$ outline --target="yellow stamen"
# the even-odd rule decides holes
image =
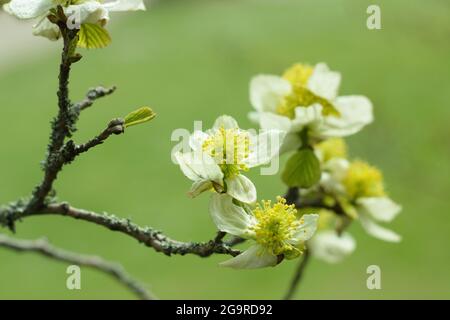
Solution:
[[[297,255],[301,254],[300,250],[288,242],[294,235],[298,227],[303,223],[302,219],[299,220],[296,216],[297,210],[295,209],[295,205],[287,205],[285,199],[281,197],[277,197],[277,203],[272,205],[271,201],[262,201],[262,205],[258,205],[253,211],[253,213],[258,222],[252,229],[255,232],[257,244],[258,243],[275,255],[279,255],[283,254],[291,256],[295,253]]]
[[[351,199],[355,199],[361,197],[377,197],[385,195],[382,173],[376,168],[370,165],[365,162],[357,160],[351,163],[346,176],[343,181],[343,183]]]
[[[326,162],[334,158],[347,158],[348,154],[347,153],[347,145],[343,138],[331,138],[329,139],[324,141],[320,143],[316,146],[320,151],[322,155],[323,161]]]
[[[215,133],[205,140],[202,146],[203,150],[216,160],[224,173],[225,177],[230,177],[240,173],[238,171],[247,171],[248,169],[244,162],[249,157],[250,149],[250,140],[249,133],[236,128],[226,129],[221,126]]]

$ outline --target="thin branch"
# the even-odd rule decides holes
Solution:
[[[144,286],[134,279],[128,274],[126,272],[120,264],[107,261],[97,256],[85,255],[71,252],[57,248],[48,243],[47,239],[29,240],[24,240],[16,239],[0,234],[0,246],[9,249],[19,252],[34,252],[53,259],[71,264],[92,268],[110,275],[123,285],[125,286],[138,297],[143,300],[153,300],[156,298],[151,294],[150,294]]]
[[[98,87],[90,89],[86,95],[85,99],[75,104],[74,103],[73,109],[76,114],[80,114],[81,112],[82,111],[92,106],[94,102],[98,99],[109,95],[115,92],[116,88],[115,86],[109,88],[105,88],[101,86]]]
[[[306,250],[303,256],[303,258],[300,262],[296,270],[292,279],[288,290],[284,297],[285,300],[290,300],[292,299],[303,276],[307,265],[309,261],[310,257],[309,251],[307,250]]]
[[[49,204],[34,213],[30,213],[17,207],[15,211],[7,208],[0,209],[0,225],[6,226],[18,220],[32,216],[49,214],[65,216],[97,224],[113,231],[117,231],[132,237],[142,243],[158,252],[161,252],[169,256],[175,254],[179,255],[192,254],[202,257],[208,257],[214,254],[224,254],[233,256],[237,256],[242,251],[234,249],[228,244],[213,240],[206,242],[181,242],[170,238],[159,231],[149,227],[141,227],[133,223],[129,220],[106,214],[102,214],[72,207],[66,203],[59,203],[57,204]]]

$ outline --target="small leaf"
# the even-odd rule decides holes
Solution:
[[[109,45],[111,41],[111,38],[107,30],[97,24],[85,23],[80,26],[80,29],[78,35],[79,39],[78,40],[78,47],[90,49],[103,48]]]
[[[125,127],[129,127],[135,125],[136,125],[152,120],[156,115],[152,109],[148,107],[144,107],[132,112],[125,117],[124,122]]]
[[[297,151],[290,159],[289,159],[282,175],[282,179],[285,184],[290,187],[294,187],[307,188],[311,187],[316,184],[320,180],[321,174],[320,163],[312,149],[308,148]]]

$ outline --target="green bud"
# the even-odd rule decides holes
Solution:
[[[156,117],[156,114],[151,108],[147,107],[144,107],[132,112],[125,117],[124,120],[124,124],[125,128],[147,122],[151,120]]]

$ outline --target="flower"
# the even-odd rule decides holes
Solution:
[[[210,206],[210,211],[212,218],[219,230],[249,240],[254,240],[254,244],[239,255],[220,264],[227,267],[251,269],[277,265],[283,258],[292,259],[301,255],[303,243],[311,238],[317,227],[318,214],[304,214],[300,219],[296,216],[297,212],[294,205],[287,205],[284,198],[278,197],[275,205],[268,201],[263,201],[261,205],[257,204],[255,208],[251,209],[246,206],[241,206],[234,203],[233,198],[225,194],[214,194]]]
[[[340,262],[345,258],[351,254],[356,248],[356,243],[352,236],[349,233],[345,232],[340,235],[339,236],[335,230],[326,230],[322,231],[318,231],[308,242],[308,248],[313,256],[328,263],[336,263]]]
[[[12,0],[4,6],[5,11],[15,16],[20,19],[37,19],[37,23],[33,27],[33,34],[43,36],[51,40],[57,40],[60,36],[60,32],[57,25],[50,22],[46,17],[50,14],[50,10],[55,8],[59,5],[63,7],[65,13],[68,17],[73,16],[76,24],[82,24],[89,23],[104,26],[109,19],[109,13],[116,11],[126,11],[145,10],[145,6],[142,0],[118,0],[107,2],[96,0]]]
[[[291,132],[286,138],[282,148],[282,152],[298,149],[302,143],[300,132],[307,128],[308,137],[319,140],[332,137],[342,137],[354,134],[373,121],[372,105],[367,97],[355,95],[338,97],[337,94],[341,79],[340,73],[331,71],[326,64],[320,63],[313,67],[308,65],[296,64],[286,71],[282,77],[274,75],[257,75],[250,82],[250,101],[256,111],[250,113],[250,119],[259,123],[262,129],[279,129]]]
[[[394,232],[379,225],[377,222],[391,222],[398,215],[401,210],[401,206],[397,204],[388,197],[385,192],[382,173],[376,168],[362,161],[358,160],[350,162],[342,158],[333,158],[326,163],[325,167],[325,171],[322,175],[321,184],[326,191],[335,195],[339,198],[345,197],[356,210],[358,218],[366,232],[372,236],[385,241],[392,242],[397,242],[401,241],[401,237]]]
[[[179,152],[175,154],[175,158],[186,177],[194,181],[190,193],[193,197],[205,191],[213,189],[221,193],[226,193],[238,200],[245,203],[252,203],[256,201],[256,189],[253,183],[240,173],[254,167],[268,163],[278,152],[280,145],[285,133],[279,130],[268,130],[257,135],[252,132],[240,129],[236,121],[232,117],[224,115],[218,118],[215,122],[213,128],[205,132],[195,131],[191,136],[189,140],[191,151],[184,153]]]

